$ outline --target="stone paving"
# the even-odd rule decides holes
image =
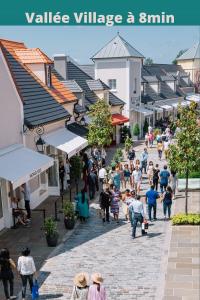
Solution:
[[[163,282],[163,278],[161,273],[164,272],[164,261],[168,248],[168,244],[169,222],[163,222],[162,205],[158,203],[158,220],[151,224],[147,236],[141,238],[139,227],[137,233],[138,237],[134,240],[131,239],[131,229],[130,225],[124,221],[124,217],[122,213],[120,215],[120,224],[118,225],[113,221],[109,224],[103,225],[101,221],[96,214],[95,203],[90,208],[91,216],[87,223],[76,228],[71,236],[55,250],[43,266],[41,270],[40,282],[41,286],[40,291],[42,299],[70,299],[70,295],[73,287],[73,277],[78,272],[85,271],[90,274],[96,271],[101,272],[106,281],[104,283],[107,290],[108,300],[142,299],[160,299],[161,289]],[[155,150],[151,149],[149,158],[156,162],[157,158]],[[147,179],[143,178],[143,189],[142,194],[148,188]],[[137,150],[141,151],[140,145]]]

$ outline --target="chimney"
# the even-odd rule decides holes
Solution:
[[[65,79],[63,80],[67,80],[68,79],[67,62],[67,56],[64,54],[57,54],[55,55],[54,56],[54,67],[57,72]]]

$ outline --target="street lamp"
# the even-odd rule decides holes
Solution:
[[[43,139],[42,140],[41,135],[38,140],[36,142],[36,147],[38,152],[40,153],[44,153],[45,143]]]

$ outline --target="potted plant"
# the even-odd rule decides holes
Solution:
[[[55,247],[57,245],[58,241],[59,234],[58,233],[57,229],[57,225],[55,221],[54,221],[52,217],[48,217],[50,218],[46,218],[44,224],[44,229],[46,237],[46,240],[49,247]]]
[[[127,136],[125,142],[125,148],[126,152],[129,152],[130,148],[134,145],[133,144],[132,138],[131,138]]]
[[[136,123],[133,128],[133,136],[134,140],[138,140],[139,134],[140,136],[140,130],[139,125],[140,124]]]
[[[75,225],[75,212],[73,203],[69,201],[65,201],[63,208],[64,218],[64,222],[66,229],[73,229]]]

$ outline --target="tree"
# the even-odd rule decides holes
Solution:
[[[192,101],[189,107],[177,107],[180,114],[180,118],[177,122],[177,125],[180,129],[176,136],[176,140],[174,144],[170,145],[169,154],[169,163],[171,170],[175,170],[178,174],[182,174],[186,177],[185,200],[185,210],[186,216],[188,213],[188,180],[191,172],[200,169],[200,129],[197,125],[198,115],[199,117],[199,112],[197,109],[197,104]]]
[[[140,124],[136,123],[133,128],[133,136],[137,136],[137,138],[140,134],[140,130],[139,125]]]
[[[145,65],[149,65],[153,64],[153,59],[149,57],[145,59],[144,64]]]
[[[148,129],[149,125],[147,119],[145,118],[143,129],[144,136],[146,133],[148,133]]]
[[[96,145],[102,147],[103,147],[110,144],[112,140],[113,127],[112,124],[112,118],[110,108],[106,101],[102,100],[98,100],[95,104],[93,104],[90,108],[89,116],[91,117],[91,124],[89,125],[88,140],[90,145]]]
[[[179,51],[176,57],[172,62],[173,64],[177,64],[177,58],[178,58],[189,49],[183,49]]]

